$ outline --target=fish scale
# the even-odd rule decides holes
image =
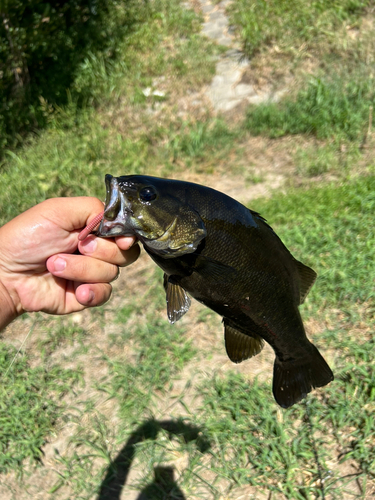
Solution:
[[[333,373],[317,349],[307,338],[298,307],[303,301],[316,279],[316,272],[295,259],[263,217],[223,193],[202,185],[182,181],[135,175],[116,177],[106,175],[107,194],[104,215],[97,234],[103,237],[134,235],[141,241],[148,254],[164,272],[164,286],[166,293],[168,318],[172,322],[178,321],[189,309],[191,296],[216,312],[223,317],[225,345],[228,356],[233,362],[238,363],[259,353],[265,340],[275,351],[273,391],[276,402],[286,409],[299,401],[315,387],[321,387],[333,380]]]

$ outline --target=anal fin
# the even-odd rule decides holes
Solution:
[[[166,293],[167,309],[168,319],[172,324],[179,320],[189,309],[191,304],[191,300],[190,298],[182,287],[169,281],[169,277],[164,273],[164,283],[163,283]]]
[[[249,332],[249,335],[243,333],[230,325],[224,320],[225,332],[224,330],[226,352],[231,361],[235,363],[239,363],[256,355],[262,350],[264,343],[263,339],[259,335]]]

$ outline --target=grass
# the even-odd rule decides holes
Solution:
[[[330,173],[334,173],[345,178],[351,170],[354,165],[361,161],[362,154],[360,149],[356,143],[341,142],[333,140],[324,144],[314,144],[297,148],[294,158],[296,165],[296,173],[303,177],[312,178],[322,176]],[[346,154],[341,154],[344,149]]]
[[[138,263],[124,271],[123,289],[117,289],[114,299],[104,307],[72,318],[36,319],[36,332],[25,352],[8,369],[15,354],[9,337],[1,343],[0,440],[0,494],[17,500],[42,494],[45,498],[109,499],[148,493],[153,498],[182,497],[212,499],[234,498],[327,499],[371,498],[375,490],[374,437],[375,382],[373,349],[375,260],[373,223],[375,185],[370,116],[373,96],[368,43],[361,37],[343,50],[344,33],[362,26],[361,16],[370,2],[252,2],[254,9],[246,12],[249,2],[235,1],[231,7],[249,54],[263,55],[277,44],[282,62],[287,52],[295,64],[319,53],[318,72],[301,79],[291,94],[278,102],[249,109],[244,123],[237,124],[193,106],[188,114],[181,112],[189,96],[211,79],[219,50],[199,36],[200,17],[175,2],[150,2],[146,23],[138,22],[121,42],[116,57],[108,58],[97,52],[87,56],[70,91],[70,103],[58,109],[42,101],[49,126],[16,151],[9,151],[0,168],[0,178],[5,188],[0,194],[1,224],[31,205],[51,196],[104,195],[104,174],[146,173],[156,175],[213,179],[223,173],[228,177],[240,171],[249,137],[259,133],[268,138],[263,154],[277,165],[286,140],[296,178],[289,181],[293,187],[268,199],[253,200],[250,207],[262,214],[298,259],[317,270],[318,279],[301,310],[309,334],[332,366],[336,378],[329,386],[312,393],[305,402],[285,411],[277,407],[272,398],[269,372],[253,377],[254,359],[241,366],[223,364],[222,326],[218,317],[205,308],[196,306],[176,325],[167,324],[161,273],[153,264]],[[246,182],[257,183],[260,177],[248,175]],[[25,331],[25,325],[19,320],[14,331]],[[14,474],[23,475],[23,483],[16,480]],[[340,64],[339,78],[332,75]],[[319,175],[323,182],[310,180]]]
[[[119,310],[122,323],[122,331],[121,338],[116,342],[126,343],[132,340],[133,348],[132,356],[119,357],[115,360],[106,357],[109,369],[108,380],[99,384],[99,389],[105,392],[111,398],[118,398],[120,407],[120,411],[126,419],[138,420],[140,414],[147,414],[148,410],[152,406],[153,398],[162,398],[173,385],[173,381],[182,369],[194,356],[196,352],[191,342],[185,339],[183,330],[166,324],[166,320],[155,317],[155,312],[148,314],[138,314],[136,318],[132,318],[132,322],[136,321],[136,327],[133,331],[129,330],[128,323],[124,321],[123,311]],[[152,305],[155,307],[155,298]]]
[[[356,25],[372,2],[364,0],[317,0],[304,1],[300,0],[285,1],[273,0],[269,1],[263,0],[236,0],[231,7],[232,21],[238,28],[242,37],[245,51],[250,58],[258,51],[263,50],[272,45],[277,45],[280,52],[287,51],[294,54],[303,51],[311,52],[319,44],[328,45],[328,53],[337,34],[343,27]]]
[[[26,357],[19,355],[12,347],[0,344],[0,369],[1,373],[0,394],[0,473],[5,474],[13,469],[22,470],[23,464],[27,461],[32,462],[41,460],[43,454],[42,447],[53,431],[56,421],[64,412],[66,408],[59,401],[72,387],[79,379],[81,374],[76,370],[67,370],[56,364],[52,365],[47,368],[42,366],[31,367]]]
[[[220,378],[212,380],[203,388],[205,409],[202,415],[208,437],[215,443],[210,465],[219,475],[230,479],[233,484],[250,484],[258,490],[272,492],[278,497],[291,499],[318,498],[324,494],[330,498],[343,498],[350,482],[356,479],[364,486],[367,479],[374,478],[372,439],[374,429],[371,416],[375,400],[367,394],[367,386],[374,383],[372,371],[364,381],[360,373],[366,371],[363,364],[352,377],[351,382],[355,385],[358,396],[358,405],[353,403],[353,393],[344,374],[352,366],[348,363],[343,371],[336,373],[337,381],[323,391],[319,399],[315,396],[310,398],[304,403],[283,413],[278,412],[270,397],[264,397],[269,385],[250,381],[240,375],[232,374],[224,379]],[[353,476],[339,475],[334,469],[336,456],[342,462],[350,459],[353,466]],[[351,442],[346,439],[355,427],[356,431]],[[346,410],[350,404],[350,418]],[[364,399],[366,407],[363,411]]]
[[[339,186],[331,185],[274,197],[270,201],[260,202],[257,208],[272,221],[273,226],[296,256],[316,269],[319,277],[303,309],[305,319],[310,317],[327,319],[327,312],[331,311],[330,326],[322,331],[316,342],[330,353],[336,380],[317,394],[310,395],[305,403],[281,412],[273,403],[269,385],[234,373],[208,380],[200,390],[204,393],[203,412],[199,419],[216,448],[210,464],[218,474],[240,484],[251,484],[285,498],[318,498],[324,492],[332,498],[342,498],[348,484],[357,479],[365,492],[366,481],[375,477],[373,436],[375,430],[372,415],[375,405],[375,382],[372,329],[374,325],[375,300],[373,285],[375,278],[373,263],[374,234],[371,228],[375,201],[374,195],[375,177],[366,177]],[[332,468],[335,458],[340,463],[351,460],[354,475],[341,478]]]
[[[68,320],[60,318],[56,318],[57,320],[52,323],[45,321],[44,327],[45,335],[37,341],[38,346],[37,347],[42,359],[47,360],[50,355],[57,349],[60,347],[66,348],[67,347],[77,347],[76,352],[72,355],[78,354],[80,351],[85,349],[85,341],[87,338],[88,333],[87,329]]]
[[[266,133],[270,137],[278,137],[286,135],[303,134],[313,135],[320,139],[325,139],[333,137],[337,140],[357,141],[361,142],[365,139],[374,102],[373,78],[361,79],[355,81],[352,77],[349,81],[339,78],[332,81],[324,81],[320,79],[311,80],[305,89],[300,90],[294,99],[285,99],[279,104],[273,103],[261,105],[250,110],[247,117],[246,125],[249,131],[254,134]]]
[[[180,120],[167,126],[151,126],[151,130],[134,135],[129,131],[128,137],[114,136],[101,126],[88,112],[85,119],[80,116],[81,124],[67,130],[59,128],[43,132],[41,138],[33,142],[22,152],[15,153],[9,152],[7,161],[3,163],[0,176],[3,183],[13,185],[12,190],[3,192],[0,196],[1,213],[0,222],[4,223],[17,214],[44,199],[56,196],[85,196],[89,193],[100,198],[104,197],[104,174],[109,173],[116,175],[123,175],[128,172],[166,176],[180,172],[195,165],[194,169],[199,172],[213,170],[216,161],[227,154],[233,144],[233,138],[240,133],[231,131],[229,126],[221,120],[213,121],[206,119],[191,121]],[[223,145],[217,150],[217,142]]]
[[[373,437],[375,429],[372,416],[375,406],[375,375],[371,332],[374,326],[374,284],[372,217],[374,206],[374,177],[368,176],[341,184],[296,191],[257,203],[255,208],[265,215],[295,255],[318,271],[319,278],[301,311],[305,319],[313,318],[323,326],[315,341],[324,351],[335,373],[335,380],[328,386],[311,394],[305,402],[285,411],[278,408],[273,401],[269,382],[251,378],[251,359],[248,363],[248,375],[238,374],[235,366],[226,373],[209,373],[193,392],[198,401],[185,400],[188,386],[170,400],[172,407],[185,408],[188,416],[182,421],[180,434],[175,431],[178,421],[173,413],[167,420],[158,416],[182,369],[200,354],[186,338],[185,325],[167,326],[165,314],[160,272],[153,273],[146,281],[149,291],[144,300],[148,303],[148,313],[141,306],[131,307],[127,304],[117,310],[118,331],[111,341],[117,345],[132,347],[116,357],[101,355],[108,368],[108,375],[97,383],[98,390],[116,402],[116,419],[104,415],[95,405],[85,408],[85,426],[78,420],[69,455],[55,457],[60,476],[51,491],[55,494],[68,484],[77,499],[99,494],[105,499],[110,487],[116,489],[116,477],[127,483],[131,468],[141,464],[142,475],[126,486],[148,492],[155,468],[173,462],[177,456],[184,457],[185,466],[177,483],[184,493],[203,498],[220,498],[219,484],[226,484],[234,490],[245,485],[274,495],[278,498],[301,499],[322,497],[340,499],[352,494],[356,498],[368,498],[375,478]],[[206,474],[212,474],[217,478],[208,487]],[[346,462],[351,472],[344,472]]]
[[[305,89],[300,90],[295,99],[285,99],[279,104],[273,103],[261,105],[249,111],[246,123],[248,130],[255,135],[265,133],[270,137],[280,137],[285,135],[304,134],[312,135],[320,139],[333,138],[337,141],[357,141],[361,144],[365,141],[374,102],[373,83],[371,78],[364,80],[356,81],[352,79],[348,82],[342,79],[330,82],[324,81],[320,79],[312,80]]]
[[[372,3],[367,1],[347,1],[343,2],[313,1],[273,2],[238,0],[229,7],[232,23],[236,26],[244,50],[251,59],[252,64],[251,81],[261,90],[264,85],[281,93],[275,102],[266,102],[258,106],[250,106],[244,126],[251,134],[274,138],[297,135],[316,139],[314,143],[297,151],[294,158],[298,174],[315,177],[330,173],[339,176],[349,174],[354,162],[363,164],[368,148],[372,153],[373,77],[372,64],[373,45],[371,13]]]
[[[0,166],[1,181],[5,185],[13,184],[13,191],[0,195],[1,224],[20,212],[48,197],[92,194],[103,197],[104,173],[123,174],[131,169],[134,173],[167,172],[185,169],[185,163],[209,158],[213,161],[214,142],[220,137],[230,137],[229,127],[220,121],[212,123],[206,112],[196,118],[174,116],[173,108],[187,89],[190,93],[211,78],[215,67],[215,58],[220,51],[214,45],[198,36],[199,19],[193,11],[182,8],[176,0],[166,6],[164,2],[154,2],[145,21],[138,23],[120,43],[116,58],[109,58],[102,54],[92,54],[86,58],[80,72],[68,93],[69,101],[65,107],[54,107],[42,99],[42,104],[49,127],[28,139],[18,151],[8,151]],[[144,90],[149,86],[164,93],[168,104],[167,109],[159,110],[160,104],[158,97],[146,97]],[[118,112],[120,102],[122,113]]]
[[[333,184],[315,189],[309,189],[302,193],[293,191],[286,197],[272,197],[272,203],[260,203],[257,207],[273,226],[282,228],[283,240],[294,255],[318,271],[318,281],[311,291],[310,300],[319,308],[331,307],[352,308],[353,304],[366,302],[374,299],[373,283],[371,277],[375,277],[372,262],[375,257],[374,250],[374,236],[372,228],[372,218],[375,207],[375,177],[370,176],[347,182],[338,187]],[[337,266],[338,261],[341,265]]]

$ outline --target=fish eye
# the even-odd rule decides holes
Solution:
[[[156,191],[155,190],[152,186],[147,186],[149,187],[142,188],[139,193],[139,197],[141,201],[148,202],[150,202],[156,199],[157,195]]]

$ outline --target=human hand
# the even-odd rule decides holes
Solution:
[[[91,235],[83,241],[78,241],[79,231],[103,209],[103,205],[98,199],[89,197],[77,197],[75,198],[58,198],[46,200],[23,213],[0,228],[0,329],[17,316],[25,312],[43,311],[52,314],[65,314],[79,311],[85,308],[101,305],[109,299],[111,292],[110,283],[118,276],[118,266],[126,266],[135,261],[139,254],[139,245],[132,246],[135,241],[134,237],[120,237],[115,239],[102,239]]]

